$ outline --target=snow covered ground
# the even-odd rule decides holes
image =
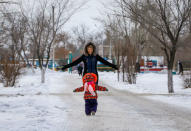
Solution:
[[[63,127],[65,127],[65,122],[67,118],[65,117],[66,112],[63,101],[59,97],[52,95],[48,95],[52,92],[55,93],[55,87],[57,91],[61,91],[66,85],[60,84],[59,82],[62,78],[64,74],[60,72],[59,78],[56,72],[48,71],[47,74],[47,79],[45,84],[40,84],[40,72],[38,71],[34,74],[29,71],[21,77],[20,81],[18,82],[16,87],[3,88],[1,83],[0,92],[0,131],[63,131]],[[52,81],[55,81],[54,86],[51,85]]]
[[[134,93],[138,93],[138,94],[150,99],[156,100],[167,103],[183,107],[190,108],[191,110],[191,89],[187,89],[183,88],[183,82],[182,77],[178,75],[174,75],[173,77],[174,85],[174,89],[175,93],[171,94],[168,93],[167,82],[167,74],[153,73],[138,74],[137,79],[137,84],[130,85],[124,82],[118,82],[117,77],[117,73],[109,72],[100,72],[100,78],[103,82],[103,79],[105,83],[112,86],[112,87],[120,90],[129,91]],[[120,78],[122,77],[121,75]]]
[[[0,130],[3,131],[43,131],[48,130],[53,131],[55,130],[62,131],[63,128],[66,120],[67,119],[65,114],[64,107],[62,107],[64,104],[61,100],[56,97],[43,95],[44,96],[41,95],[37,96],[26,96],[6,97],[1,97],[0,100]],[[57,127],[54,126],[57,125]]]
[[[0,85],[0,131],[77,131],[81,130],[86,131],[92,130],[96,131],[107,130],[114,131],[118,130],[120,131],[124,130],[135,131],[160,131],[189,130],[191,129],[190,118],[190,112],[181,108],[182,107],[187,107],[184,109],[190,109],[191,102],[189,101],[191,97],[191,89],[182,89],[182,79],[178,76],[174,77],[175,94],[171,95],[168,95],[166,74],[139,74],[136,85],[131,85],[121,82],[117,82],[117,74],[110,72],[100,72],[100,84],[109,87],[109,92],[99,92],[98,104],[99,102],[98,111],[95,117],[86,117],[84,111],[84,106],[83,93],[73,93],[72,90],[78,87],[82,84],[81,78],[76,74],[69,74],[66,72],[57,72],[48,70],[46,74],[46,84],[40,84],[40,73],[38,69],[34,75],[31,71],[26,72],[20,79],[16,87],[10,88],[5,88]],[[156,101],[161,101],[169,104],[159,103]]]

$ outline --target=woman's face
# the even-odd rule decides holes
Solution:
[[[92,48],[91,46],[87,48],[88,54],[91,55],[92,55],[93,51],[93,46]]]

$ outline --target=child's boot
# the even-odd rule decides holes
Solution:
[[[94,111],[92,111],[91,114],[92,115],[94,116],[96,112]]]

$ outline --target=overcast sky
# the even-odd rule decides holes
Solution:
[[[90,29],[91,31],[98,30],[100,26],[99,22],[96,21],[91,18],[94,18],[102,16],[100,12],[101,11],[105,10],[104,9],[102,2],[104,2],[106,5],[110,5],[111,4],[113,0],[88,0],[88,4],[87,2],[85,6],[84,6],[82,10],[81,10],[73,16],[71,20],[65,25],[65,29],[68,30],[69,30],[74,26],[80,25],[83,24],[87,25]],[[78,0],[83,2],[85,0]]]
[[[76,3],[84,2],[87,1],[87,3],[74,15],[73,16],[64,27],[64,30],[69,31],[73,28],[71,27],[77,26],[83,24],[87,26],[92,31],[100,30],[99,27],[100,27],[100,23],[94,20],[93,19],[93,18],[102,17],[104,16],[99,12],[103,12],[105,9],[103,5],[103,3],[108,6],[112,4],[111,3],[115,0],[75,0]],[[32,6],[35,0],[9,0],[12,1],[16,2],[20,1],[24,1],[27,4],[27,9],[31,7],[28,7],[28,6]],[[17,5],[12,5],[13,7]]]

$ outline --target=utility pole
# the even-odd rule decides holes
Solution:
[[[111,39],[110,42],[110,52],[109,50],[110,59],[112,59],[112,50]]]
[[[55,7],[53,6],[52,7],[53,20],[53,60],[52,65],[53,63],[53,72],[55,69],[55,44],[54,41],[55,43],[54,38],[55,40],[54,36],[55,38],[54,33],[55,33],[54,26],[55,25],[54,22],[54,11]]]
[[[102,40],[102,57],[104,57],[104,42]]]

